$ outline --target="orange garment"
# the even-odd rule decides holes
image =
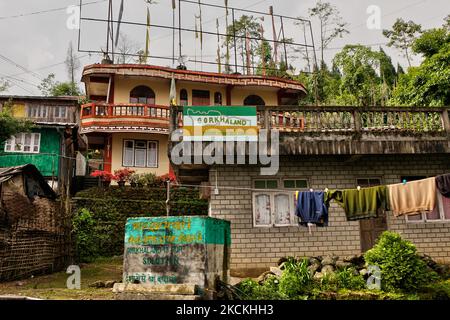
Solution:
[[[390,208],[395,216],[407,215],[434,210],[436,203],[436,188],[435,177],[408,182],[405,184],[401,183],[392,185],[388,185],[388,191],[390,204]]]

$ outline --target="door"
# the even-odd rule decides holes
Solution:
[[[386,214],[383,210],[379,210],[377,218],[372,218],[368,219],[360,220],[360,230],[361,248],[361,252],[365,252],[370,249],[374,246],[378,238],[383,232],[387,230],[387,221]],[[381,179],[377,178],[371,178],[369,179],[357,179],[357,185],[361,187],[369,187],[376,186],[381,184]]]

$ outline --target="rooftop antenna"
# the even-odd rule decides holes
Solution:
[[[175,63],[175,23],[176,5],[176,0],[172,0],[172,19],[173,27],[172,31],[173,31],[172,35],[173,39],[172,44],[172,67],[174,67]]]
[[[271,16],[272,22],[273,35],[274,45],[274,61],[275,67],[276,67],[278,60],[277,56],[278,54],[278,45],[277,40],[278,40],[276,32],[275,21],[274,17],[273,6],[270,6],[269,8],[269,12]]]
[[[228,0],[225,0],[225,4],[226,14],[225,18],[226,24],[226,42],[225,40],[226,46],[226,62],[225,60],[226,66],[226,73],[229,73],[230,69],[230,55],[228,33],[228,17],[229,13],[228,8]]]

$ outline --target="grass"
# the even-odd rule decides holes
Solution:
[[[48,275],[36,277],[28,279],[4,283],[0,283],[0,295],[7,295],[24,296],[43,299],[62,300],[110,300],[115,298],[111,288],[90,288],[89,285],[96,281],[104,281],[113,280],[119,282],[122,280],[122,266],[123,262],[122,258],[104,258],[88,264],[80,264],[81,272],[81,290],[71,290],[66,288],[66,282],[69,275],[64,271]]]

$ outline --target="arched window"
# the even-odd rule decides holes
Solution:
[[[265,102],[264,101],[260,96],[256,95],[248,95],[244,100],[244,105],[247,106],[265,106]]]
[[[150,88],[146,86],[136,86],[130,93],[130,103],[152,104],[155,104],[155,95],[154,91]]]
[[[186,89],[181,89],[180,94],[180,105],[183,106],[187,106],[188,104],[188,94]]]
[[[214,97],[214,105],[221,106],[222,104],[222,94],[219,92],[215,92]]]

